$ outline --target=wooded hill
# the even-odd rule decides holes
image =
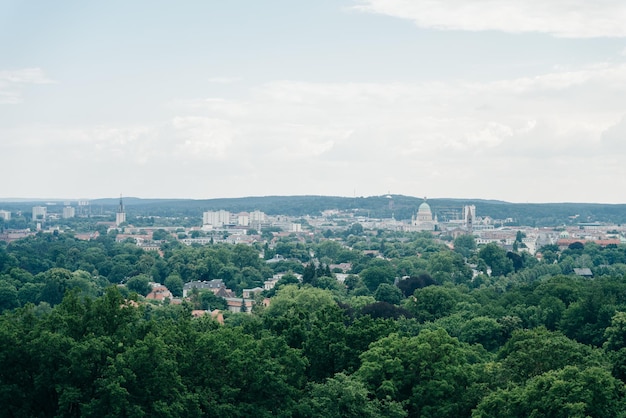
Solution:
[[[124,199],[125,208],[129,216],[200,217],[204,211],[224,209],[233,212],[260,210],[269,215],[277,215],[281,214],[291,216],[319,215],[322,211],[335,209],[352,211],[358,215],[376,218],[389,218],[393,216],[399,220],[408,220],[415,212],[424,199],[415,197],[399,195],[365,197],[299,196],[272,196],[212,199],[202,200],[180,199],[142,199],[129,197]],[[494,219],[513,219],[513,225],[544,226],[570,225],[585,222],[602,222],[614,224],[626,224],[626,204],[574,203],[511,203],[502,201],[473,199],[429,199],[428,201],[434,213],[443,221],[448,220],[455,215],[460,216],[463,205],[475,205],[477,216],[489,216]],[[91,210],[93,214],[116,212],[120,199],[119,198],[91,200]],[[0,204],[4,208],[29,212],[32,206],[43,202],[7,202]],[[60,208],[64,203],[55,202]]]

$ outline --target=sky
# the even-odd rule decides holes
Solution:
[[[288,0],[86,1],[0,0],[0,198],[82,199],[123,196],[198,199],[275,195],[373,196],[391,194],[435,198],[497,199],[513,202],[571,202],[626,203],[626,3],[622,0]]]

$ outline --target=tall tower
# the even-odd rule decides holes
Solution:
[[[472,234],[473,232],[473,227],[474,221],[476,214],[475,215],[476,211],[475,205],[467,205],[463,207],[463,215],[465,227],[468,232],[468,233]]]
[[[122,195],[120,195],[119,205],[118,210],[116,214],[116,225],[119,226],[123,223],[126,222],[126,215],[124,211],[123,201],[122,199]]]

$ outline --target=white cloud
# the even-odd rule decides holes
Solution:
[[[360,194],[399,193],[417,195],[462,197],[475,196],[516,200],[602,200],[603,188],[597,183],[605,177],[624,178],[626,169],[617,162],[626,159],[623,137],[626,102],[626,65],[603,64],[572,70],[493,82],[381,83],[313,83],[279,80],[254,87],[242,100],[212,98],[173,103],[174,116],[164,123],[147,126],[67,128],[35,127],[20,131],[1,131],[0,155],[15,155],[14,161],[26,160],[61,179],[61,166],[84,170],[105,169],[112,185],[128,183],[126,194],[161,196],[167,185],[181,197],[237,196],[281,193],[351,195],[356,187]],[[572,191],[562,173],[575,172],[585,166],[585,177],[577,179],[576,193],[583,189],[589,194],[571,197]],[[0,174],[7,175],[20,164],[0,166]],[[155,182],[155,174],[164,169],[170,173]],[[210,194],[203,187],[210,183]]]
[[[620,155],[626,154],[626,114],[624,114],[618,122],[608,127],[601,135],[602,144],[610,153]]]
[[[212,77],[207,80],[211,83],[220,84],[230,84],[238,82],[242,80],[240,77]]]
[[[20,89],[23,85],[38,84],[50,84],[55,82],[48,78],[40,68],[25,68],[27,69],[13,70],[8,70],[0,71],[0,104],[14,104],[22,102],[22,97]]]
[[[470,1],[462,0],[357,0],[357,4],[354,8],[361,11],[386,15],[413,21],[418,27],[447,30],[484,31],[493,30],[511,33],[533,32],[550,34],[558,37],[577,38],[608,37],[626,37],[626,3],[620,0],[600,0],[596,1],[576,0],[474,0]]]
[[[47,84],[54,83],[54,81],[48,78],[40,68],[28,68],[24,69],[16,70],[9,71],[11,70],[0,71],[0,82],[22,84]]]
[[[0,104],[13,104],[20,103],[21,101],[21,95],[17,92],[16,91],[4,90],[2,85],[0,82]]]
[[[236,134],[236,130],[229,121],[204,117],[192,116],[180,117],[173,118],[172,124],[176,141],[176,151],[178,155],[184,158],[205,160],[222,159],[226,156],[228,149],[231,145]]]

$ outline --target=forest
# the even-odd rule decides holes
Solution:
[[[85,242],[63,233],[41,234],[0,246],[0,416],[13,417],[250,417],[626,417],[626,246],[571,245],[563,250],[553,244],[542,248],[540,259],[525,252],[508,252],[494,244],[477,247],[472,236],[462,235],[454,239],[453,248],[425,233],[365,231],[334,238],[288,236],[255,246],[219,244],[185,246],[173,240],[163,243],[161,253],[143,250],[129,242],[116,242],[114,232]],[[224,303],[210,292],[196,292],[180,304],[146,301],[151,282],[165,283],[175,296],[181,296],[184,282],[220,279],[239,296],[278,273],[285,273],[274,288],[260,295],[251,312],[224,313],[224,325],[207,316],[193,318],[191,310],[224,308]],[[350,263],[350,270],[342,283],[332,265]],[[579,268],[590,269],[592,277],[575,275]],[[285,259],[277,263],[266,262],[278,253]]]

